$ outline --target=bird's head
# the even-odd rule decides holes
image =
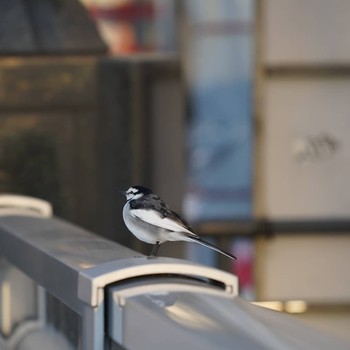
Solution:
[[[141,186],[138,185],[130,187],[127,191],[123,192],[123,193],[126,197],[127,200],[136,199],[143,197],[144,195],[152,193],[152,191],[151,190],[147,188],[142,186]]]

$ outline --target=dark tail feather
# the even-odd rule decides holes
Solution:
[[[200,244],[216,251],[232,259],[237,260],[237,258],[231,254],[222,250],[214,245],[210,244],[212,243],[207,242],[196,236],[186,236],[191,240]]]

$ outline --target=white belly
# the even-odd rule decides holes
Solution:
[[[165,229],[148,223],[140,219],[133,217],[130,213],[129,207],[129,203],[125,203],[123,210],[123,218],[126,225],[129,230],[140,240],[150,244],[154,244],[158,242],[162,243],[166,241],[185,241],[189,240],[183,233],[179,232],[170,231],[169,229]]]
[[[155,233],[157,232],[152,231],[151,225],[144,223],[130,215],[129,207],[129,203],[126,203],[123,209],[123,218],[125,223],[127,227],[138,239],[147,243],[154,244],[161,238]],[[163,242],[164,240],[160,241]]]

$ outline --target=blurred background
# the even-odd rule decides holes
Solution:
[[[159,254],[188,259],[233,272],[240,277],[240,294],[247,299],[281,311],[289,312],[311,324],[350,340],[350,190],[348,184],[350,173],[350,2],[345,0],[140,0],[2,0],[0,4],[0,192],[18,193],[46,199],[54,205],[55,214],[108,238],[148,255],[151,247],[139,242],[125,228],[121,214],[125,199],[117,193],[137,183],[150,187],[187,218],[200,235],[236,255],[239,259],[235,262],[194,244],[170,243],[162,245]]]

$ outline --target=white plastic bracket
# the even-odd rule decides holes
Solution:
[[[18,215],[25,216],[29,216],[42,217],[47,218],[52,216],[52,207],[50,203],[46,201],[37,198],[26,196],[20,195],[6,194],[2,194],[0,197],[0,216]]]

